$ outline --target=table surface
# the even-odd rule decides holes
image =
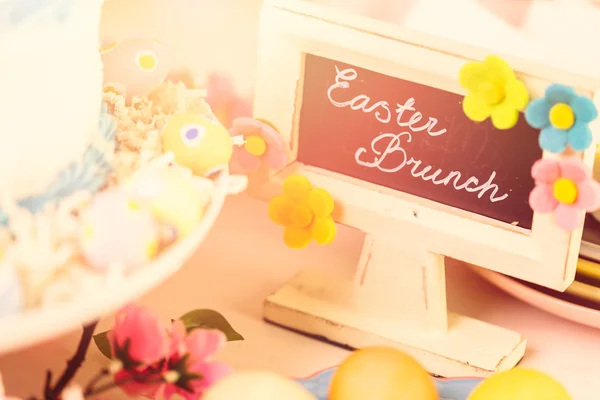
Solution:
[[[265,323],[261,319],[262,303],[265,297],[289,279],[302,267],[318,265],[341,274],[351,274],[361,248],[362,234],[342,226],[334,244],[323,247],[315,245],[300,251],[288,249],[283,245],[280,228],[269,222],[265,203],[240,195],[230,199],[209,237],[179,273],[141,299],[140,303],[150,308],[167,321],[195,308],[210,308],[220,311],[244,337],[245,341],[228,343],[218,357],[238,369],[258,368],[274,370],[288,376],[302,377],[338,363],[347,355],[347,351]],[[451,262],[448,267],[449,309],[520,332],[529,339],[529,346],[522,365],[543,370],[559,378],[568,388],[576,400],[593,400],[600,391],[599,371],[600,349],[599,331],[569,322],[535,309],[499,291],[459,263]],[[9,393],[23,396],[40,392],[46,367],[59,372],[77,345],[78,331],[39,346],[0,357],[0,365]],[[83,384],[107,362],[94,346],[77,378]],[[109,317],[100,322],[99,331],[110,328],[113,320]],[[108,398],[125,399],[125,395],[116,389]]]

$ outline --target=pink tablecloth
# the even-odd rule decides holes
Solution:
[[[282,242],[280,229],[268,221],[265,204],[242,195],[231,199],[210,237],[178,275],[140,300],[167,320],[195,308],[213,308],[223,313],[246,340],[228,344],[219,357],[237,368],[267,368],[292,376],[304,376],[337,363],[347,355],[346,351],[266,324],[260,319],[263,298],[292,276],[303,266],[318,265],[351,273],[351,263],[360,251],[361,235],[348,229],[342,229],[334,244],[327,247],[313,246],[300,252],[287,249]],[[600,381],[597,377],[600,370],[600,331],[577,325],[539,311],[503,294],[460,264],[453,263],[448,266],[448,288],[451,309],[521,332],[529,338],[529,347],[522,365],[538,368],[555,375],[568,387],[576,400],[594,400],[600,392]],[[77,344],[78,331],[44,345],[0,358],[0,368],[11,393],[25,396],[41,388],[45,368],[50,367],[59,371]],[[77,379],[83,383],[106,361],[94,347],[90,353],[85,367]],[[109,396],[114,399],[126,398],[121,392],[116,391]],[[111,319],[103,320],[99,329],[110,327]]]

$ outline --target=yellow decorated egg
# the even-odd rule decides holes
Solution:
[[[191,170],[194,175],[205,176],[224,168],[229,164],[233,151],[233,144],[229,132],[218,122],[202,115],[190,113],[182,113],[170,116],[162,131],[161,137],[164,152],[172,152],[177,163]]]
[[[235,373],[219,381],[206,392],[202,399],[205,400],[317,400],[316,397],[305,389],[299,384],[291,380],[274,373],[265,371],[246,371]]]
[[[337,369],[331,381],[328,400],[363,400],[367,399],[380,400],[396,400],[400,399],[423,400],[438,400],[439,396],[433,379],[417,361],[403,352],[390,347],[371,347],[358,350],[349,356]]]
[[[129,270],[139,268],[156,256],[158,249],[158,233],[155,221],[150,211],[131,199],[122,192],[117,190],[108,190],[97,195],[83,214],[83,230],[81,240],[81,247],[83,256],[89,265],[98,270],[105,270],[113,264],[120,264]]]
[[[572,398],[566,390],[560,383],[550,376],[546,374],[532,369],[522,368],[515,368],[515,369],[499,373],[485,380],[475,388],[467,400],[571,400]]]
[[[130,183],[134,198],[148,204],[153,214],[158,221],[175,229],[177,239],[185,237],[199,224],[202,219],[207,201],[207,197],[195,184],[192,177],[174,168],[166,168],[142,174]]]
[[[104,85],[105,91],[111,91],[126,95],[129,100],[134,96],[144,96],[149,94],[165,81],[169,73],[170,65],[168,50],[165,46],[156,40],[141,38],[131,38],[110,44],[100,51],[104,67]]]

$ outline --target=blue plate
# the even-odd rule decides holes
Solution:
[[[469,395],[482,379],[476,378],[436,379],[435,380],[440,396],[440,400],[466,400]],[[336,367],[325,370],[308,378],[296,380],[303,386],[317,397],[318,400],[327,400],[328,388]]]

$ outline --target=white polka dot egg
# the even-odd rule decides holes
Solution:
[[[272,372],[264,371],[241,371],[233,374],[219,381],[207,391],[202,400],[317,400],[315,396],[305,389],[299,384],[291,380]]]

